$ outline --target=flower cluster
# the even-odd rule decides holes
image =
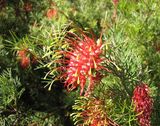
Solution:
[[[51,19],[57,16],[57,10],[55,9],[50,9],[48,10],[46,15],[48,19]]]
[[[72,45],[73,46],[71,51],[70,52],[66,52],[66,58],[68,59],[68,63],[66,67],[66,77],[65,86],[66,86],[68,91],[70,91],[80,86],[81,90],[80,91],[81,96],[83,94],[87,79],[89,80],[89,82],[87,90],[85,93],[86,96],[92,90],[97,79],[100,79],[101,76],[98,70],[102,69],[101,62],[104,60],[100,56],[102,52],[102,42],[101,40],[96,42],[95,41],[94,39],[87,36],[83,34],[83,39],[80,38],[76,36],[76,39],[70,39],[68,40]]]
[[[140,126],[150,126],[150,117],[152,112],[152,108],[153,102],[150,96],[149,95],[149,88],[146,84],[142,84],[138,86],[134,89],[133,96],[132,98],[135,105],[135,111],[138,115],[137,118],[138,116],[138,121]]]
[[[58,10],[56,6],[56,3],[55,3],[51,1],[50,1],[49,5],[50,3],[50,9],[47,10],[46,16],[48,19],[57,18],[58,14]]]
[[[21,68],[26,69],[30,66],[31,63],[34,64],[38,63],[37,62],[37,58],[35,56],[31,55],[28,49],[22,49],[18,51],[17,52],[17,56],[18,56]]]
[[[27,49],[21,49],[23,50],[19,50],[17,53],[18,57],[20,61],[20,64],[21,68],[25,69],[29,67],[30,63],[30,59],[27,55]]]

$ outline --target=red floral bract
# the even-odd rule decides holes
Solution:
[[[138,117],[138,121],[140,126],[150,126],[150,118],[152,111],[152,107],[153,105],[151,97],[149,95],[149,88],[146,84],[142,84],[138,86],[134,89],[133,96],[132,98],[136,108],[135,107],[135,112],[140,115],[136,116]]]

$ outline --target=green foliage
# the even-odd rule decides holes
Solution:
[[[151,125],[156,126],[160,125],[160,75],[160,17],[159,0],[120,0],[116,6],[112,0],[47,0],[38,1],[34,0],[2,0],[0,7],[0,125],[21,125],[54,126],[77,125],[84,122],[81,113],[85,111],[83,108],[93,97],[103,102],[102,106],[104,115],[109,119],[114,122],[116,126],[120,125],[125,126],[138,126],[136,118],[135,108],[132,101],[133,91],[136,86],[143,82],[147,84],[150,88],[150,94],[154,103],[152,115]],[[102,57],[105,59],[102,64],[104,68],[110,70],[110,73],[104,70],[99,71],[102,75],[98,83],[96,83],[93,91],[89,97],[79,97],[78,88],[70,93],[66,92],[61,75],[65,73],[61,70],[67,63],[63,63],[64,57],[63,52],[71,50],[70,45],[66,40],[68,36],[68,31],[80,35],[82,32],[93,34],[96,41],[102,33],[102,39],[104,46],[102,47],[103,51]],[[21,68],[21,58],[18,54],[19,50],[27,49],[27,57],[29,57],[30,63],[29,67],[26,69]],[[56,14],[48,17],[49,10],[56,11]],[[36,63],[32,62],[33,57],[36,58]]]
[[[4,71],[0,77],[0,81],[1,85],[0,86],[0,92],[1,92],[0,96],[1,100],[0,99],[1,103],[1,110],[2,108],[4,109],[8,106],[13,105],[11,106],[17,105],[19,99],[24,90],[23,87],[21,90],[21,84],[19,79],[18,78],[18,77],[13,78],[13,76],[10,69],[9,69],[5,71]]]

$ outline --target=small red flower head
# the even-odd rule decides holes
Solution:
[[[57,16],[57,10],[55,9],[50,9],[48,10],[46,15],[48,19],[52,19],[52,18]]]
[[[135,111],[138,115],[139,113],[138,117],[138,121],[140,126],[150,126],[150,118],[152,111],[153,101],[149,95],[149,89],[148,85],[144,84],[142,84],[138,86],[134,89],[133,96],[132,98],[136,108],[135,107]]]
[[[97,80],[95,79],[100,77],[100,76],[98,71],[102,69],[101,62],[102,64],[103,59],[101,58],[102,50],[102,41],[100,41],[96,42],[94,39],[87,36],[83,34],[83,39],[80,38],[76,36],[76,39],[70,38],[68,41],[72,44],[72,48],[70,52],[66,52],[66,58],[68,59],[68,63],[66,67],[66,77],[65,86],[67,87],[68,91],[70,91],[78,87],[82,88],[81,89],[80,92],[81,96],[83,92],[86,85],[86,81],[89,80],[89,82],[87,90],[85,93],[87,95],[91,90],[94,86],[94,85]]]

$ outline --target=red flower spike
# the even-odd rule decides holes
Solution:
[[[132,98],[136,108],[135,107],[135,112],[140,115],[137,116],[138,119],[139,125],[140,126],[150,126],[150,119],[152,111],[153,103],[153,101],[149,95],[149,89],[148,85],[142,83],[142,84],[138,86],[134,89],[133,96]]]
[[[98,82],[97,79],[100,79],[98,74],[93,74],[96,73],[102,69],[101,63],[104,59],[103,60],[100,56],[102,52],[102,42],[101,40],[97,42],[94,39],[87,36],[83,34],[83,39],[81,39],[77,36],[72,33],[71,34],[72,38],[67,38],[67,41],[71,43],[72,47],[71,51],[69,52],[64,53],[67,60],[66,63],[67,63],[66,70],[66,76],[65,85],[68,91],[70,91],[79,86],[80,86],[80,95],[82,95],[83,94],[87,79],[89,80],[89,83],[88,88],[86,93],[85,91],[86,96],[92,90],[95,84],[93,83]]]

